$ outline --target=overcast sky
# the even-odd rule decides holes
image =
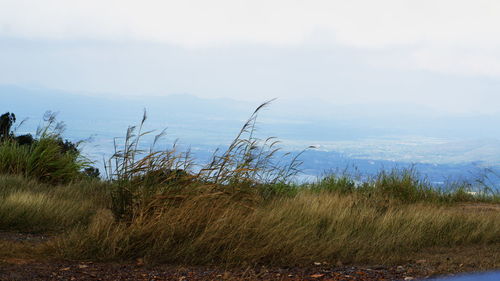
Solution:
[[[323,1],[311,0],[191,1],[115,0],[0,0],[0,83],[45,87],[93,95],[117,96],[122,95],[142,96],[188,93],[202,97],[228,97],[247,100],[262,100],[275,97],[294,99],[312,98],[340,104],[403,103],[462,113],[500,113],[500,2],[479,0],[376,0]]]

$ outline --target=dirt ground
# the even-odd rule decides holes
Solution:
[[[406,280],[412,280],[410,272],[411,268],[383,267],[368,268],[341,266],[328,266],[324,265],[306,268],[273,268],[269,269],[264,267],[227,269],[204,267],[182,267],[162,266],[146,267],[133,264],[87,263],[42,263],[19,260],[10,260],[0,266],[0,280],[124,280],[241,280]]]
[[[104,281],[119,280],[175,280],[179,281],[198,280],[415,280],[447,275],[451,275],[463,272],[474,272],[500,269],[500,245],[479,246],[456,248],[433,248],[408,257],[407,261],[398,265],[385,266],[377,265],[359,265],[343,264],[339,261],[334,264],[323,263],[319,262],[309,265],[297,267],[270,268],[259,266],[232,268],[158,265],[154,266],[146,265],[140,260],[130,263],[97,263],[86,261],[62,261],[46,260],[30,252],[30,249],[50,239],[53,235],[30,234],[0,231],[0,280],[4,281],[79,280],[100,280]],[[467,211],[499,211],[498,206],[485,205],[473,206],[464,204],[463,208]]]
[[[99,263],[79,261],[44,261],[39,258],[29,258],[29,254],[16,254],[6,251],[0,251],[0,273],[0,280],[18,281],[23,280],[35,281],[48,280],[149,280],[175,280],[179,281],[198,280],[414,280],[465,272],[483,271],[500,268],[500,246],[498,247],[482,247],[455,249],[431,249],[424,255],[417,255],[407,262],[400,265],[387,266],[367,265],[344,265],[340,261],[334,264],[319,263],[298,267],[271,268],[260,266],[233,268],[159,265],[153,266],[146,265],[140,260],[130,263]],[[0,245],[5,250],[7,240],[13,246],[19,243],[39,243],[49,238],[29,234],[1,233],[0,237],[4,243]]]

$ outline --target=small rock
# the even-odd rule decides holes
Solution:
[[[89,266],[84,264],[80,264],[79,266],[78,264],[78,268],[82,269],[90,267]]]
[[[399,272],[401,272],[405,270],[406,269],[402,266],[399,266],[395,269]]]
[[[416,278],[412,277],[405,277],[404,280],[407,281],[413,280]]]
[[[314,265],[319,266],[323,263],[320,262],[314,262]]]

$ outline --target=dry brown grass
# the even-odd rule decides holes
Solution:
[[[129,222],[116,221],[110,211],[102,210],[96,214],[88,228],[78,228],[50,245],[49,250],[64,258],[86,258],[104,260],[122,260],[143,258],[147,261],[180,264],[251,264],[262,263],[278,265],[308,264],[314,261],[336,261],[370,263],[398,262],[424,249],[435,247],[453,248],[462,246],[485,245],[497,246],[500,241],[500,212],[465,212],[458,208],[428,204],[403,204],[393,201],[368,199],[355,195],[302,192],[292,198],[283,198],[264,203],[254,199],[251,195],[236,199],[230,194],[221,192],[193,195],[187,195],[179,202],[168,202],[162,207],[136,209],[133,219]]]
[[[500,213],[497,208],[498,194],[485,193],[478,197],[469,194],[463,185],[449,192],[437,190],[410,170],[383,172],[376,178],[358,185],[352,178],[333,175],[315,183],[298,186],[290,183],[292,177],[297,173],[300,162],[297,157],[279,158],[277,143],[273,138],[258,139],[254,133],[257,114],[266,104],[256,109],[226,150],[215,152],[210,162],[194,172],[189,152],[178,152],[176,146],[164,151],[139,149],[141,138],[150,132],[142,132],[146,114],[139,126],[129,128],[122,144],[116,145],[114,154],[106,165],[108,181],[81,181],[62,186],[49,186],[20,177],[0,176],[0,228],[33,231],[61,231],[57,238],[35,247],[40,254],[67,259],[114,260],[144,260],[152,263],[222,265],[301,265],[319,261],[333,263],[339,260],[345,263],[398,263],[429,249],[444,248],[498,247],[500,243]],[[489,202],[488,208],[466,205],[457,205],[457,202]],[[14,251],[22,252],[24,248],[18,245]],[[163,132],[155,137],[154,144],[162,136]],[[283,165],[282,158],[292,161]]]
[[[95,213],[96,209],[109,206],[109,199],[105,192],[108,184],[94,181],[82,182],[58,186],[54,186],[41,183],[18,176],[6,176],[0,175],[0,230],[18,230],[29,232],[61,231],[80,224],[87,224],[91,216]]]

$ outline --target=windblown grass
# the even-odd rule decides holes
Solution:
[[[361,181],[346,173],[338,174],[330,174],[313,183],[302,186],[314,192],[325,192],[343,194],[350,194],[354,193],[365,196],[370,197],[393,199],[408,203],[422,202],[429,203],[487,202],[494,203],[500,203],[500,193],[486,186],[480,185],[475,186],[468,182],[453,182],[445,186],[439,187],[433,186],[412,167],[386,171],[382,170],[379,174],[372,178],[365,179]]]
[[[196,166],[189,151],[179,151],[175,144],[168,150],[156,150],[155,145],[164,134],[164,130],[155,136],[151,148],[142,150],[142,139],[153,132],[143,131],[146,114],[137,127],[129,127],[123,141],[115,140],[115,151],[106,164],[107,180],[93,180],[81,177],[82,160],[55,147],[53,138],[45,133],[36,146],[24,147],[8,141],[0,144],[0,175],[0,192],[0,230],[50,231],[63,234],[44,245],[42,249],[47,255],[73,259],[110,260],[130,260],[141,258],[152,263],[250,265],[262,263],[276,265],[292,265],[323,261],[383,263],[400,261],[415,253],[434,247],[500,246],[500,230],[499,193],[487,192],[473,195],[468,184],[456,184],[446,189],[437,189],[411,169],[383,171],[375,178],[359,181],[348,175],[329,175],[314,183],[295,185],[291,179],[300,171],[300,155],[280,157],[278,142],[274,138],[260,139],[255,136],[256,118],[266,103],[255,110],[227,149],[215,151],[208,164]],[[458,203],[489,204],[493,208],[463,208]]]
[[[251,194],[237,199],[227,193],[187,195],[174,198],[164,205],[136,210],[134,217],[130,222],[117,221],[109,211],[102,210],[94,216],[88,228],[78,228],[63,238],[53,242],[50,250],[65,258],[83,258],[105,260],[126,260],[142,258],[150,262],[181,264],[249,264],[261,263],[279,265],[305,264],[316,261],[373,262],[380,263],[401,260],[410,254],[431,247],[440,246],[453,247],[465,245],[484,245],[500,243],[500,212],[476,212],[472,214],[456,208],[426,204],[402,204],[396,201],[379,201],[365,198],[355,194],[347,195],[302,191],[294,197],[277,199],[264,203]]]
[[[22,145],[18,143],[13,139],[8,138],[0,141],[0,174],[9,174],[20,175],[43,182],[53,184],[67,183],[79,180],[83,177],[82,170],[88,166],[89,162],[81,156],[77,150],[65,149],[61,134],[64,129],[64,123],[55,121],[55,114],[48,112],[44,118],[45,124],[39,127],[36,134],[37,138],[31,145]]]
[[[80,224],[84,225],[88,223],[90,217],[95,213],[96,209],[109,206],[104,184],[93,181],[83,182],[56,187],[26,179],[19,176],[0,176],[0,230],[6,230],[11,229],[32,232],[61,231]]]
[[[164,136],[165,130],[155,135],[149,150],[140,149],[142,139],[154,131],[142,131],[148,116],[145,112],[139,125],[129,127],[121,145],[115,138],[115,152],[106,163],[106,172],[109,180],[119,183],[113,193],[113,213],[119,217],[129,218],[135,205],[140,204],[148,204],[150,199],[169,189],[176,189],[202,185],[216,186],[236,190],[242,187],[283,187],[278,190],[267,189],[267,195],[278,194],[284,190],[284,186],[290,186],[294,176],[299,172],[301,151],[293,157],[286,164],[282,161],[291,154],[286,153],[278,157],[279,147],[280,142],[273,137],[261,139],[255,135],[257,117],[262,109],[266,107],[271,102],[266,102],[257,107],[225,150],[216,150],[207,164],[195,163],[189,150],[184,152],[178,151],[175,142],[171,149],[163,150],[156,150],[155,145]]]

